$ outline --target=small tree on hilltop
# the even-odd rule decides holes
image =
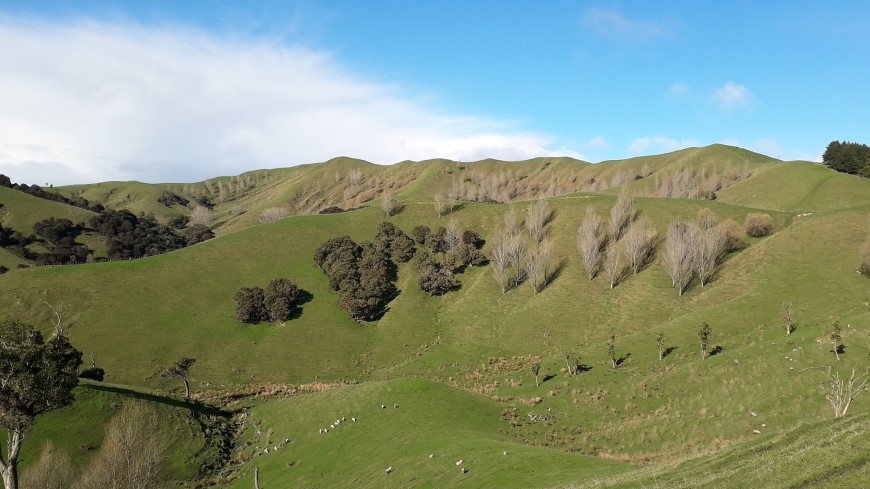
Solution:
[[[182,381],[185,389],[185,399],[190,399],[189,370],[196,361],[194,358],[182,358],[173,365],[165,369],[161,373],[161,377],[168,379],[177,379]]]
[[[71,345],[66,336],[59,334],[44,342],[41,333],[30,326],[19,321],[7,320],[0,323],[0,402],[0,425],[8,430],[6,457],[0,459],[0,469],[5,489],[18,489],[18,459],[22,443],[28,429],[38,415],[69,405],[73,399],[72,390],[78,383],[78,369],[82,362],[82,354]]]
[[[842,339],[841,332],[841,327],[839,321],[834,321],[831,331],[829,335],[833,348],[836,358],[838,361],[840,360],[839,353],[842,345],[841,344]]]
[[[711,328],[708,323],[704,322],[699,329],[698,333],[700,342],[701,350],[701,354],[702,360],[707,358],[708,354],[709,339],[711,334]]]

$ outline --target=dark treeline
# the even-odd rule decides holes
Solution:
[[[49,192],[37,185],[32,185],[13,183],[9,177],[0,173],[0,186],[9,188],[23,192],[36,197],[75,206],[95,212],[102,212],[104,208],[103,204],[89,202],[88,200],[78,195],[69,198],[54,192]]]
[[[828,146],[823,156],[823,163],[837,171],[851,174],[855,174],[865,177],[870,177],[870,147],[864,144],[849,142],[832,141]]]

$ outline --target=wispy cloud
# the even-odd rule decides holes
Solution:
[[[730,109],[751,106],[754,102],[754,95],[746,86],[729,81],[723,86],[715,89],[712,96],[712,100],[714,104],[723,109]]]
[[[626,149],[627,153],[631,155],[640,155],[661,153],[674,151],[690,147],[700,146],[699,141],[689,138],[674,139],[662,136],[645,136],[633,140]]]
[[[288,166],[346,155],[381,163],[436,157],[467,159],[494,157],[516,159],[560,154],[577,155],[566,148],[550,149],[557,141],[550,135],[523,130],[516,123],[466,114],[445,114],[424,94],[409,94],[400,86],[363,77],[343,67],[326,52],[264,41],[219,38],[200,31],[89,22],[59,24],[0,17],[0,45],[15,48],[0,50],[0,171],[19,181],[62,183],[123,179],[191,181],[258,168]]]
[[[672,21],[635,20],[617,10],[596,8],[588,8],[582,19],[583,26],[604,37],[615,40],[628,41],[646,41],[666,37],[672,33]]]
[[[688,84],[681,82],[674,82],[669,86],[668,90],[668,94],[672,96],[677,97],[691,96],[693,92],[691,88]]]

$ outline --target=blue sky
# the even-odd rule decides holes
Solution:
[[[347,154],[383,164],[436,157],[470,160],[492,157],[512,160],[544,155],[568,155],[595,162],[724,142],[785,159],[818,159],[833,138],[868,142],[870,2],[738,1],[728,2],[410,1],[112,2],[106,1],[0,2],[0,171],[19,181],[58,184],[98,180],[190,181],[264,167],[292,166]]]

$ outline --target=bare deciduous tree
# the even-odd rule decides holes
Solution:
[[[664,333],[658,333],[656,337],[656,342],[659,361],[663,360],[664,356]]]
[[[494,278],[501,288],[502,294],[506,292],[510,285],[511,280],[508,271],[511,262],[509,241],[511,238],[502,232],[498,232],[493,240],[490,255],[490,265]]]
[[[394,199],[392,193],[388,191],[383,194],[381,202],[381,208],[387,217],[392,216],[396,209],[396,204]]]
[[[526,271],[532,285],[534,295],[541,291],[547,284],[549,268],[552,252],[552,242],[548,239],[544,239],[543,241],[530,248],[526,262]]]
[[[447,200],[444,195],[439,193],[434,196],[434,207],[437,214],[439,218],[448,213],[448,208],[449,206]]]
[[[539,387],[539,374],[541,366],[539,362],[536,362],[531,365],[531,370],[535,377],[536,388],[538,385]]]
[[[793,331],[794,311],[792,302],[788,301],[783,301],[781,311],[781,317],[785,325],[786,329],[786,335],[790,336]]]
[[[510,235],[508,242],[510,261],[511,265],[514,269],[515,273],[515,286],[517,286],[525,280],[526,276],[525,269],[526,261],[526,257],[528,250],[528,245],[521,234]]]
[[[569,377],[578,374],[578,366],[580,362],[580,357],[572,352],[566,352],[565,357]]]
[[[289,216],[289,212],[287,208],[283,207],[270,207],[265,209],[261,214],[259,221],[261,223],[267,223],[282,219]]]
[[[827,379],[820,383],[820,388],[826,399],[834,410],[836,419],[845,416],[852,402],[856,398],[867,389],[869,379],[866,371],[863,375],[856,378],[856,372],[853,368],[849,379],[841,379],[839,372],[831,373],[831,367],[827,367]]]
[[[681,222],[677,222],[670,225],[667,232],[662,260],[663,267],[672,280],[672,284],[678,291],[678,295],[682,295],[691,279],[693,271],[693,237],[694,229],[688,224]]]
[[[627,187],[623,187],[617,199],[617,201],[611,209],[610,213],[609,228],[611,242],[614,243],[620,239],[626,230],[626,228],[634,217],[635,213],[635,205],[634,200]]]
[[[542,242],[546,233],[545,227],[549,216],[548,204],[546,200],[542,199],[538,199],[529,205],[527,211],[527,217],[525,223],[530,236],[536,242]]]
[[[604,243],[604,229],[602,220],[592,207],[587,207],[585,216],[578,229],[578,248],[584,268],[590,280],[594,278],[597,273],[601,260],[600,255],[601,249]]]
[[[520,226],[517,219],[516,209],[511,205],[504,217],[505,232],[507,236],[516,236],[520,234]]]
[[[60,336],[64,335],[64,318],[69,313],[70,307],[68,303],[61,301],[53,304],[46,301],[46,304],[51,311],[51,321],[54,328],[54,336]]]
[[[707,230],[703,230],[697,229],[692,235],[693,266],[695,274],[703,287],[712,277],[715,273],[724,252],[727,237],[723,229],[717,226]]]
[[[635,275],[643,268],[652,254],[656,236],[655,230],[648,220],[642,219],[632,223],[623,238],[623,249],[630,268]]]
[[[199,224],[207,226],[212,222],[213,216],[213,211],[205,206],[196,206],[191,212],[189,218],[189,224]]]
[[[612,290],[617,285],[622,277],[624,270],[621,259],[621,253],[618,244],[612,243],[606,248],[603,264],[603,270]]]
[[[57,450],[50,441],[45,444],[39,459],[24,472],[19,485],[20,489],[66,489],[71,487],[74,475],[74,469],[69,457],[64,453]]]
[[[451,219],[447,225],[444,240],[444,244],[445,248],[448,253],[454,250],[461,242],[461,232],[458,223],[455,219]]]
[[[163,486],[161,465],[166,453],[166,442],[159,432],[155,432],[154,427],[159,425],[156,414],[141,402],[130,401],[126,403],[110,422],[105,439],[99,452],[82,475],[77,487],[84,489],[156,489]]]
[[[833,348],[833,350],[838,361],[840,360],[839,353],[841,346],[842,337],[841,334],[841,328],[840,324],[838,320],[835,320],[832,326],[832,329],[829,335]]]
[[[615,335],[612,335],[608,343],[608,356],[610,359],[612,368],[615,369],[618,367],[618,362],[616,357],[615,348]]]

